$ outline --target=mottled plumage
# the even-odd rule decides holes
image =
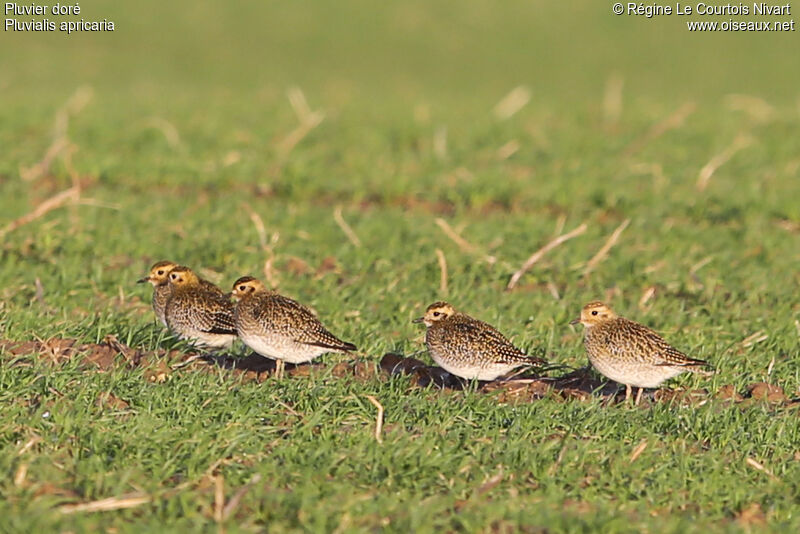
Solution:
[[[155,314],[159,321],[165,326],[167,326],[165,314],[166,303],[171,293],[171,289],[169,285],[169,274],[178,264],[166,260],[155,263],[151,268],[147,276],[138,280],[137,283],[151,283],[153,287],[153,293],[152,306]]]
[[[543,359],[528,356],[516,347],[502,334],[491,325],[454,310],[452,306],[444,302],[437,302],[428,307],[424,316],[413,321],[417,323],[423,323],[427,326],[426,345],[433,360],[440,366],[452,374],[467,379],[476,379],[489,382],[520,367],[545,364]]]
[[[172,290],[169,284],[169,274],[174,268],[180,266],[176,263],[168,260],[164,260],[156,263],[150,268],[149,275],[136,281],[139,283],[144,283],[149,282],[153,287],[153,292],[152,307],[157,318],[164,326],[168,326],[165,315],[166,305]],[[209,290],[214,291],[222,295],[223,293],[219,288],[212,283],[206,280],[200,278],[200,283]]]
[[[238,301],[234,309],[235,326],[239,336],[245,344],[259,354],[277,361],[279,375],[284,361],[296,364],[310,361],[326,352],[345,352],[356,350],[356,346],[341,340],[328,331],[310,310],[301,304],[266,288],[261,282],[251,277],[243,277],[234,282],[232,294]]]
[[[231,301],[215,286],[198,278],[196,274],[187,267],[177,266],[169,273],[169,281],[171,292],[166,304],[165,313],[167,326],[181,338],[188,340],[197,346],[212,349],[229,348],[236,339],[236,332]]]
[[[702,372],[703,367],[708,367],[708,362],[690,358],[671,346],[659,335],[645,326],[617,315],[605,304],[595,301],[583,307],[580,318],[573,320],[573,324],[582,323],[585,327],[584,343],[591,363],[601,374],[628,387],[651,388],[659,387],[661,383],[684,372]]]

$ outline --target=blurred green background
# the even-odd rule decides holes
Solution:
[[[298,85],[325,104],[358,107],[386,99],[420,100],[498,98],[516,84],[529,85],[538,99],[561,101],[599,100],[609,74],[624,77],[626,92],[638,98],[696,99],[709,105],[722,95],[733,93],[757,94],[769,100],[795,101],[800,67],[797,33],[687,32],[685,20],[714,20],[707,17],[668,16],[651,18],[612,15],[611,2],[587,0],[563,2],[513,0],[500,3],[470,0],[459,2],[427,1],[384,2],[357,1],[255,2],[118,2],[82,1],[80,19],[115,21],[115,32],[44,33],[3,32],[2,89],[10,95],[46,94],[68,91],[78,84],[92,84],[101,93],[134,93],[157,99],[159,94],[213,87],[232,98],[283,90],[288,83]],[[773,20],[750,16],[745,20]]]

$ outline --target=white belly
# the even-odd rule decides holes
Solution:
[[[684,372],[684,370],[678,367],[660,366],[640,363],[634,364],[609,364],[605,359],[596,359],[594,360],[590,358],[591,363],[599,373],[612,380],[621,384],[635,387],[646,388],[658,388],[663,382]]]
[[[490,364],[484,366],[470,365],[462,365],[458,363],[438,358],[431,352],[432,359],[441,367],[452,374],[467,380],[471,380],[476,379],[482,381],[492,381],[524,365],[519,363],[513,364],[504,364],[500,363]]]
[[[320,355],[330,351],[325,348],[302,344],[289,340],[282,341],[278,340],[268,340],[260,336],[243,336],[239,336],[246,345],[260,355],[273,359],[295,364],[308,362]]]
[[[190,341],[195,347],[213,350],[218,349],[230,349],[236,339],[236,336],[227,334],[212,334],[201,332],[197,332],[193,335],[190,333],[179,336],[181,338]]]

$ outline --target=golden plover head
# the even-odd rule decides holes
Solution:
[[[169,274],[174,268],[178,267],[178,264],[167,260],[156,262],[150,269],[148,276],[137,280],[137,283],[142,283],[149,282],[155,287],[164,285],[168,283]]]
[[[171,286],[180,288],[187,287],[192,287],[200,284],[200,279],[190,268],[183,266],[176,266],[169,274],[169,282]]]
[[[239,300],[253,294],[266,290],[266,288],[261,281],[251,276],[246,276],[238,278],[234,283],[231,294],[231,298]]]
[[[413,320],[414,323],[424,323],[426,327],[431,327],[433,324],[448,318],[456,313],[455,309],[447,302],[440,301],[432,304],[427,308],[425,313],[423,316]]]
[[[576,324],[580,323],[589,328],[610,320],[617,318],[617,316],[611,308],[599,301],[592,301],[584,306],[581,311],[580,317],[571,321],[570,324]]]

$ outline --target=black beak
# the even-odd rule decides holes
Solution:
[[[575,325],[580,323],[581,321],[581,319],[579,318],[575,318],[568,323],[571,325]]]
[[[137,283],[144,283],[149,282],[149,277],[145,277],[138,280],[137,279]]]
[[[424,319],[424,317],[420,317],[412,320],[412,323],[419,324],[419,323],[423,323]]]

